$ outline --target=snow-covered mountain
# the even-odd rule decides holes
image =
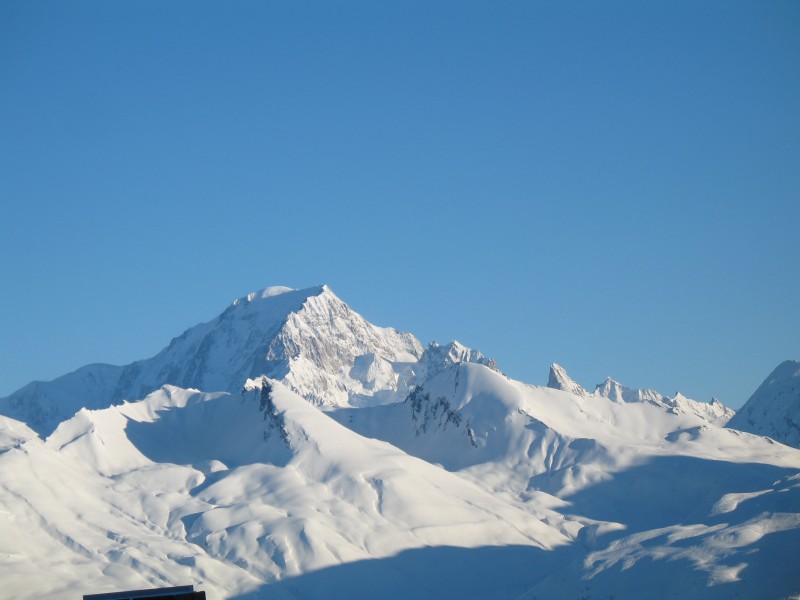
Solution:
[[[566,370],[556,363],[551,363],[547,386],[550,388],[568,392],[583,396],[589,395],[587,390],[570,378]]]
[[[256,590],[265,583],[346,562],[389,557],[400,551],[436,546],[524,546],[543,552],[569,543],[561,518],[550,510],[551,526],[526,511],[503,502],[475,484],[381,442],[364,438],[334,422],[278,381],[263,379],[249,381],[244,395],[208,394],[166,386],[143,400],[96,411],[84,410],[62,423],[44,443],[38,437],[2,455],[0,563],[3,567],[2,597],[21,597],[15,589],[37,598],[62,598],[91,589],[97,592],[171,584],[200,579],[210,598],[223,598]],[[413,573],[403,577],[405,587],[412,584]]]
[[[492,481],[491,489],[511,491],[517,494],[537,490],[563,497],[603,480],[611,473],[625,470],[645,457],[666,454],[680,456],[702,456],[714,460],[759,458],[770,461],[776,456],[776,449],[766,439],[757,441],[709,423],[705,415],[648,402],[619,402],[599,394],[587,395],[528,385],[511,379],[480,364],[458,362],[414,390],[403,403],[360,409],[341,409],[331,413],[332,417],[365,436],[385,440],[413,455],[443,466],[452,471],[477,473],[477,481]],[[789,451],[789,457],[795,454],[782,446],[779,454]]]
[[[371,325],[323,286],[304,290],[269,288],[236,301],[217,319],[190,329],[155,357],[123,367],[92,365],[49,383],[32,384],[0,402],[0,493],[0,598],[61,598],[96,592],[192,583],[213,598],[616,598],[790,598],[800,593],[794,550],[800,543],[800,451],[761,436],[722,427],[730,409],[648,390],[631,390],[610,379],[590,394],[557,365],[552,365],[547,388],[530,385],[506,377],[489,358],[456,342],[423,346],[413,336]],[[780,373],[781,391],[793,379]]]
[[[0,412],[23,421],[45,435],[80,408],[103,408],[122,401],[138,399],[166,384],[203,390],[237,392],[247,378],[265,375],[282,381],[309,400],[319,404],[342,405],[401,400],[407,394],[414,374],[410,367],[423,353],[423,347],[413,335],[372,325],[343,302],[325,285],[302,290],[279,287],[271,287],[236,300],[215,319],[188,329],[154,357],[122,366],[99,364],[89,365],[50,382],[33,382],[0,401]]]
[[[628,403],[647,403],[660,407],[665,410],[677,414],[692,414],[718,426],[724,426],[733,416],[736,412],[715,398],[708,403],[701,402],[688,398],[679,392],[673,397],[669,397],[651,389],[628,388],[608,376],[605,382],[597,385],[594,392],[594,396],[602,396],[615,402]],[[585,396],[589,394],[584,388],[570,378],[565,369],[559,365],[554,363],[550,368],[548,387]]]
[[[779,365],[764,381],[740,410],[728,423],[728,427],[770,437],[785,444],[795,447],[800,447],[800,361],[788,360]]]

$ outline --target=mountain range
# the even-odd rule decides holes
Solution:
[[[800,598],[800,582],[793,551],[800,543],[800,363],[789,360],[778,367],[737,414],[717,400],[707,403],[645,389],[631,389],[610,378],[589,392],[553,363],[546,387],[511,380],[493,360],[456,342],[423,345],[414,335],[370,324],[324,285],[302,290],[274,286],[236,300],[215,319],[188,329],[154,357],[122,366],[92,364],[49,382],[33,382],[0,401],[0,598],[58,598],[125,589],[192,584],[214,598],[676,598]]]

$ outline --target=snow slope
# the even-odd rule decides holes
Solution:
[[[559,589],[637,599],[649,584],[653,570],[674,576],[660,588],[665,598],[688,591],[687,597],[759,597],[749,573],[775,572],[770,588],[782,593],[798,589],[792,555],[784,550],[800,541],[796,504],[800,452],[757,436],[711,426],[694,416],[669,414],[650,404],[621,403],[520,384],[480,364],[460,363],[439,372],[403,404],[322,412],[274,379],[249,379],[242,394],[206,393],[166,386],[142,400],[95,411],[83,409],[44,441],[22,429],[15,446],[0,455],[1,571],[6,574],[0,598],[54,598],[117,589],[193,583],[215,597],[315,597],[335,581],[344,586],[336,597],[444,598],[458,590],[458,597],[561,597]],[[394,445],[355,433],[369,424],[378,432],[404,432]],[[458,557],[458,563],[424,571],[431,557]],[[375,572],[391,577],[392,591],[386,591]],[[329,418],[347,421],[352,430]]]
[[[728,424],[731,428],[767,436],[793,447],[800,447],[800,361],[788,360],[779,365],[764,381],[740,410]]]
[[[783,599],[797,598],[800,582],[794,550],[800,540],[800,474],[787,475],[776,471],[776,481],[738,481],[736,487],[747,491],[728,493],[710,502],[702,498],[692,518],[653,528],[635,530],[603,543],[596,538],[589,541],[587,554],[541,581],[519,598],[525,600],[548,598],[649,598],[653,599],[694,598],[725,600],[732,598]],[[731,468],[725,463],[707,471],[711,478]],[[683,468],[686,464],[676,463],[673,468]],[[663,485],[662,492],[669,495],[670,490]],[[601,515],[606,506],[594,510]]]
[[[454,471],[464,471],[478,466],[479,479],[495,490],[545,490],[561,497],[638,463],[646,456],[692,456],[711,460],[754,461],[789,467],[794,466],[799,455],[796,451],[762,438],[717,427],[692,412],[666,411],[660,406],[645,402],[623,403],[598,395],[588,396],[523,384],[479,364],[459,363],[438,374],[415,389],[403,403],[355,410],[343,409],[330,413],[335,419],[365,436],[386,440],[409,453]]]
[[[278,579],[347,562],[388,557],[405,550],[435,546],[516,546],[545,551],[570,543],[560,517],[550,515],[558,527],[545,524],[529,512],[501,501],[471,482],[404,453],[385,443],[364,438],[336,423],[276,380],[249,380],[246,394],[208,394],[166,386],[143,400],[96,411],[83,410],[60,425],[45,442],[35,437],[1,455],[0,522],[0,572],[4,573],[0,598],[61,598],[82,593],[193,582],[217,599],[253,590]],[[525,580],[532,584],[541,575],[534,572]]]
[[[800,474],[800,452],[767,439],[715,426],[693,412],[670,411],[650,402],[622,402],[599,395],[583,395],[521,384],[477,364],[460,364],[426,382],[401,405],[336,411],[333,416],[363,434],[387,440],[414,455],[439,464],[516,505],[550,506],[572,521],[577,542],[586,554],[566,564],[533,588],[526,597],[671,598],[783,597],[800,590],[794,557],[785,550],[800,542]],[[651,588],[654,574],[662,581],[657,591]],[[768,585],[758,578],[771,572]]]

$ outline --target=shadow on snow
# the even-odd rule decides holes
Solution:
[[[235,600],[277,599],[294,600],[308,599],[345,600],[371,599],[392,600],[428,600],[454,598],[514,599],[575,555],[572,548],[562,547],[549,551],[527,546],[513,546],[466,548],[443,546],[407,550],[391,557],[347,563],[287,578],[264,586],[253,592],[235,597]]]
[[[709,525],[730,521],[730,514],[710,515],[714,506],[725,494],[755,492],[770,489],[777,480],[796,474],[797,470],[756,463],[738,463],[681,456],[654,457],[643,464],[612,474],[605,480],[563,498],[572,505],[561,512],[592,518],[596,520],[623,523],[626,527],[625,534],[675,525],[702,523]],[[789,498],[773,494],[769,497],[756,498],[741,504],[750,516],[766,510],[775,511],[797,512],[798,506],[792,506]],[[771,503],[770,507],[760,507],[764,502]]]

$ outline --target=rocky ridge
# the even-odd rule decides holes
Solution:
[[[736,412],[715,398],[706,404],[689,398],[678,392],[672,397],[666,396],[652,389],[626,387],[609,376],[604,382],[596,386],[593,395],[606,398],[614,402],[623,403],[647,403],[676,414],[692,414],[718,426],[724,426]],[[584,396],[590,396],[589,392],[571,379],[564,368],[554,362],[550,368],[548,387]]]

